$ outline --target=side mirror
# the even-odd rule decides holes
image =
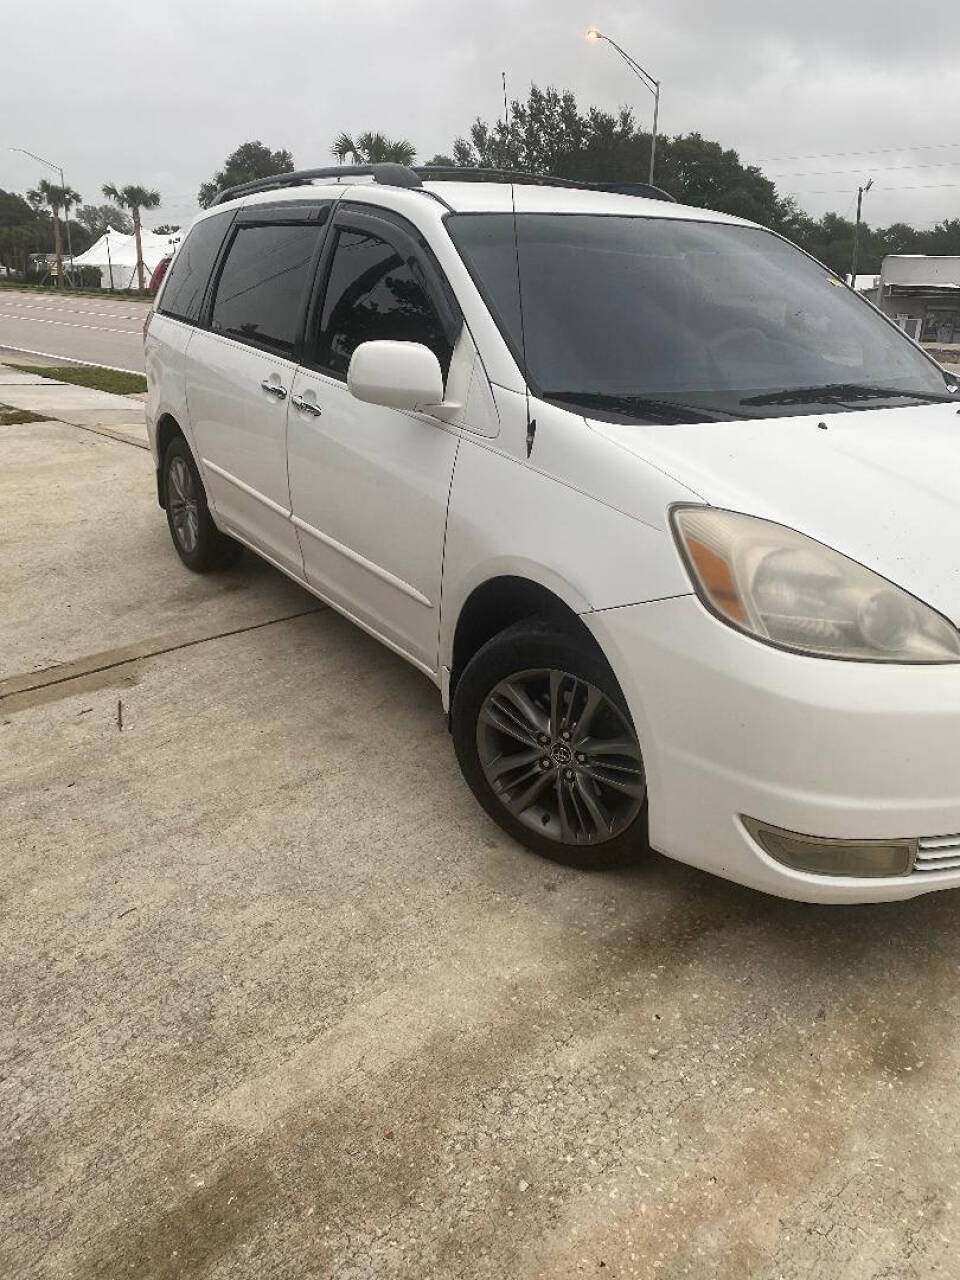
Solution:
[[[351,394],[359,400],[402,410],[428,409],[438,407],[443,399],[443,377],[438,359],[425,345],[413,342],[378,340],[361,343],[354,351],[348,367],[347,382]]]

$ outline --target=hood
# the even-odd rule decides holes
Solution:
[[[642,426],[590,421],[593,430],[674,478],[709,504],[778,521],[816,539],[863,564],[914,594],[960,625],[960,410],[948,404],[787,418],[779,417],[744,422]]]

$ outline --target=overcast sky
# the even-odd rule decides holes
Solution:
[[[86,5],[45,0],[18,8],[16,21],[5,24],[0,107],[0,188],[24,190],[44,174],[36,164],[6,148],[23,146],[63,165],[68,182],[96,203],[103,182],[147,184],[161,190],[164,205],[145,222],[184,222],[196,211],[195,192],[239,142],[258,137],[272,148],[287,147],[300,167],[331,163],[330,142],[340,130],[376,129],[414,141],[421,160],[449,147],[478,114],[490,120],[502,112],[500,72],[506,70],[511,97],[524,97],[531,81],[574,89],[581,106],[594,103],[611,110],[628,102],[649,127],[651,98],[609,47],[583,40],[588,25],[606,31],[662,81],[661,129],[668,134],[698,130],[757,163],[814,215],[831,208],[850,216],[858,182],[874,177],[864,214],[875,225],[903,219],[921,227],[960,213],[960,81],[956,35],[940,10],[889,0],[812,0],[788,5],[769,0],[667,0],[659,4],[622,0],[445,0],[259,0],[92,1]]]

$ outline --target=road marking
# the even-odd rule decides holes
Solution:
[[[129,645],[89,655],[84,658],[35,671],[0,679],[0,712],[20,710],[31,704],[32,700],[22,701],[21,695],[37,693],[57,685],[67,686],[78,680],[150,658],[192,647],[211,641],[261,629],[288,621],[326,611],[323,603],[310,608],[261,622],[204,634],[185,640],[172,636],[159,636]],[[64,688],[62,696],[72,696],[72,688]]]
[[[59,307],[22,301],[14,304],[22,308],[81,315],[97,316],[118,319],[126,319],[142,324],[142,316],[111,311],[95,311],[89,308],[81,307]],[[15,313],[0,310],[0,317],[7,315],[16,318]]]
[[[59,320],[47,319],[31,316],[19,315],[15,313],[5,312],[0,314],[0,319],[8,319],[65,327],[133,336],[137,333],[137,329],[120,329],[94,325],[78,324]]]
[[[62,353],[53,353],[14,346],[0,342],[0,351],[9,351],[52,359],[66,365],[78,365],[87,367],[108,369],[112,371],[136,374],[144,377],[143,369],[136,370],[104,364],[100,362],[89,361],[63,355]]]

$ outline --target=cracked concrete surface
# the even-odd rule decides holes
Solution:
[[[169,548],[146,453],[63,426],[31,424],[4,430],[0,488],[1,678],[36,672],[129,646],[144,651],[117,666],[123,685],[59,681],[56,699],[0,709],[0,952],[4,1016],[0,1029],[0,1275],[60,1280],[447,1277],[917,1277],[957,1275],[960,947],[955,894],[880,906],[826,909],[769,899],[655,857],[614,876],[571,873],[522,852],[488,822],[459,778],[434,687],[328,609],[249,556],[222,577],[192,578]],[[192,642],[156,652],[161,635]]]

